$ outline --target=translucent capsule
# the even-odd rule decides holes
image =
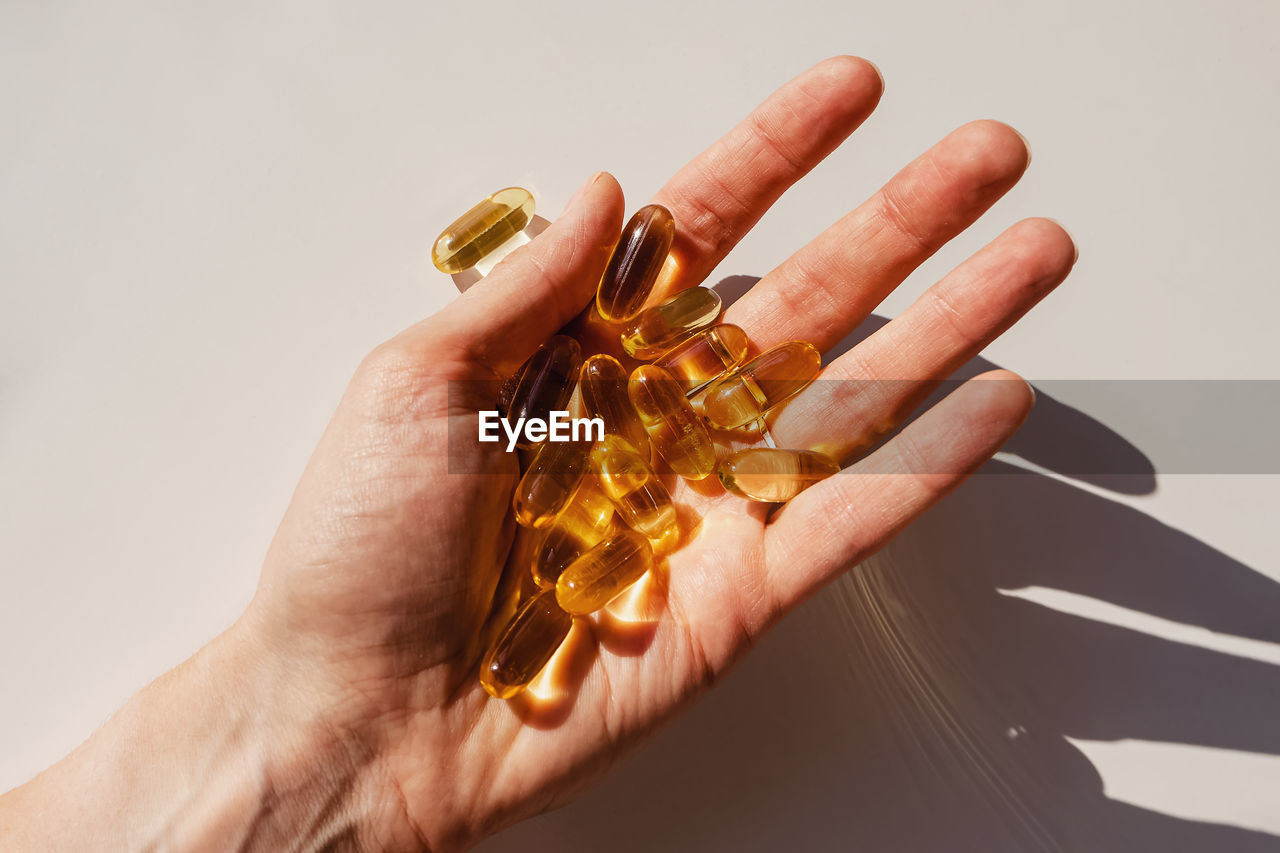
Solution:
[[[690,396],[742,363],[748,350],[749,342],[747,335],[740,327],[730,324],[719,324],[700,332],[657,357],[652,363],[667,371],[680,383],[685,393]]]
[[[434,265],[443,272],[453,274],[469,269],[528,225],[535,212],[535,201],[530,191],[517,187],[510,187],[494,193],[469,210],[447,227],[438,237],[433,247],[432,258]]]
[[[522,525],[538,529],[549,527],[579,487],[587,468],[590,445],[585,442],[548,442],[543,445],[517,485],[513,498],[516,522]]]
[[[789,450],[769,448],[748,448],[735,453],[720,463],[717,473],[722,484],[728,491],[747,499],[766,502],[786,502],[813,484],[839,472],[840,468],[836,462],[823,454],[812,451]]]
[[[629,397],[647,432],[654,447],[675,473],[691,479],[703,479],[715,470],[716,462],[714,446],[708,429],[700,416],[695,413],[676,380],[667,371],[653,365],[641,365],[632,374],[628,383]]]
[[[583,363],[579,378],[583,406],[588,416],[601,418],[605,426],[605,433],[622,436],[647,459],[649,454],[649,438],[627,395],[628,374],[618,360],[606,354],[598,354],[590,357]]]
[[[598,287],[596,305],[600,316],[608,322],[618,323],[630,321],[641,311],[667,258],[674,238],[675,224],[671,214],[664,206],[653,204],[641,208],[628,221],[608,263]]]
[[[557,334],[551,338],[534,353],[521,368],[521,378],[512,396],[507,416],[514,423],[521,418],[535,418],[548,419],[550,411],[564,411],[572,395],[582,360],[580,346],[574,338]],[[521,429],[521,439],[516,445],[525,449],[534,446],[524,438],[525,433]]]
[[[536,594],[521,605],[499,638],[483,658],[480,679],[483,689],[496,698],[504,699],[515,695],[531,682],[546,665],[567,636],[572,626],[572,617],[557,605],[555,590],[547,589]]]
[[[657,543],[673,543],[680,536],[677,515],[669,493],[647,462],[636,453],[634,447],[616,435],[606,435],[591,451],[592,468],[598,475],[603,492],[613,501],[622,520],[630,527]]]
[[[765,413],[798,393],[818,376],[821,366],[821,356],[813,345],[802,341],[790,341],[772,348],[709,386],[703,395],[703,413],[712,425],[722,429],[736,429],[756,421]]]
[[[551,526],[541,533],[533,545],[531,572],[534,582],[541,587],[554,586],[561,572],[578,557],[603,540],[623,530],[622,524],[615,512],[613,503],[600,488],[595,477],[587,477],[580,485],[568,504]]]
[[[652,359],[699,331],[711,325],[719,315],[722,304],[720,296],[711,288],[695,287],[681,291],[666,301],[643,310],[621,333],[621,343],[624,350],[634,358],[642,360]]]
[[[652,567],[653,553],[649,541],[642,535],[633,531],[624,531],[603,541],[578,558],[560,574],[555,587],[556,601],[563,610],[576,615],[585,615],[600,609],[642,577]]]

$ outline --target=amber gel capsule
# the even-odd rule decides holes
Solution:
[[[643,310],[621,333],[621,344],[628,355],[640,360],[652,359],[699,331],[711,325],[719,315],[722,305],[721,297],[711,288],[695,287],[681,291],[666,301]]]
[[[548,442],[543,445],[517,485],[513,498],[516,523],[537,529],[549,527],[577,490],[586,472],[590,447],[586,442]]]
[[[618,323],[630,321],[640,312],[654,285],[671,248],[675,231],[674,218],[664,206],[654,204],[643,207],[632,216],[625,226],[598,286],[596,304],[599,315],[608,322]]]
[[[692,408],[678,383],[664,370],[653,365],[641,365],[632,374],[628,384],[629,397],[641,420],[654,447],[675,473],[691,479],[703,479],[715,470],[716,462],[714,446],[708,429],[702,419]]]
[[[703,395],[703,413],[712,425],[722,429],[736,429],[756,421],[765,413],[798,393],[819,375],[821,364],[820,354],[813,345],[802,341],[790,341],[772,348],[709,386]]]
[[[595,477],[587,477],[580,485],[563,511],[545,531],[541,532],[533,547],[531,571],[534,582],[541,587],[554,586],[561,572],[578,557],[600,542],[624,529],[617,515],[612,501],[603,493]]]
[[[669,493],[648,463],[636,453],[634,447],[616,435],[606,435],[602,441],[596,443],[591,452],[592,469],[598,474],[603,490],[614,503],[623,521],[631,528],[657,542],[674,541],[679,535],[677,515]]]
[[[627,395],[628,374],[618,360],[606,354],[598,354],[590,357],[583,363],[579,377],[583,405],[588,416],[602,418],[606,434],[620,435],[648,459],[649,451],[649,438]]]
[[[555,589],[556,601],[563,610],[575,615],[586,615],[598,610],[637,581],[651,568],[653,559],[652,548],[648,540],[642,535],[633,531],[624,531],[598,544],[566,567],[557,580]]]
[[[551,338],[536,351],[520,369],[521,377],[509,404],[507,418],[514,424],[522,418],[540,418],[547,421],[550,411],[564,411],[572,395],[582,360],[580,345],[571,336],[557,335]],[[525,449],[534,446],[525,439],[523,429],[517,446]]]
[[[482,662],[480,680],[484,689],[495,698],[505,699],[515,695],[531,682],[546,665],[567,636],[572,626],[572,617],[557,605],[555,590],[548,589],[535,594],[520,607],[499,638],[486,654]]]
[[[530,191],[517,187],[510,187],[494,193],[469,210],[447,227],[438,237],[433,247],[432,258],[434,265],[443,272],[453,274],[469,269],[527,226],[535,212],[535,201]]]
[[[735,453],[720,463],[717,473],[722,484],[729,491],[746,499],[767,502],[786,502],[813,484],[839,472],[839,464],[819,452],[768,448],[748,448]]]
[[[669,372],[681,385],[687,395],[692,396],[707,385],[742,363],[748,350],[749,342],[747,335],[740,327],[730,324],[719,324],[702,331],[657,357],[653,364]]]

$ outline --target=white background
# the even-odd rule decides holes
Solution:
[[[312,446],[363,352],[448,301],[455,289],[429,265],[429,244],[442,226],[489,191],[513,183],[531,187],[548,217],[593,170],[613,170],[634,206],[780,83],[829,54],[857,53],[878,63],[888,83],[881,107],[854,138],[785,198],[712,277],[762,274],[956,125],[980,116],[1007,120],[1029,138],[1035,159],[1022,184],[880,307],[891,317],[943,271],[1024,215],[1055,216],[1075,235],[1082,257],[1069,282],[985,354],[1033,379],[1277,378],[1275,241],[1280,180],[1280,6],[1272,2],[1128,4],[992,2],[883,3],[795,1],[739,3],[549,4],[8,2],[0,6],[0,790],[21,782],[77,744],[132,693],[226,627],[250,598],[262,554]],[[1036,502],[1003,495],[1023,477],[965,489],[889,553],[897,571],[959,573],[993,547],[1028,570],[994,569],[985,602],[1014,602],[1082,629],[1099,661],[1134,660],[1117,685],[1094,681],[1069,632],[1042,646],[1060,657],[1017,670],[1031,680],[1080,662],[1079,678],[1040,698],[1087,697],[1051,734],[1056,758],[1031,773],[1046,780],[1072,765],[1090,788],[1035,800],[1046,822],[1095,823],[1096,849],[1280,849],[1277,838],[1217,828],[1231,825],[1280,835],[1280,734],[1277,680],[1280,564],[1275,476],[1173,475],[1136,489],[1036,481],[1079,512],[1047,518]],[[487,850],[840,849],[968,849],[970,835],[919,832],[929,816],[945,815],[953,781],[910,769],[875,722],[877,694],[848,662],[850,580],[792,616],[719,690],[576,805],[507,832]],[[1022,648],[1021,622],[969,624],[952,612],[946,629],[983,636],[1000,649]],[[975,651],[968,689],[1009,673]],[[1023,510],[1015,519],[974,511],[983,504]],[[1157,666],[1129,640],[1150,636]],[[960,509],[991,523],[975,535]],[[1072,440],[1049,430],[1041,445]]]

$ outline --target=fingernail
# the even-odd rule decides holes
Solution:
[[[1037,397],[1035,388],[1030,381],[1024,380],[1024,381],[1031,393],[1032,397],[1032,404],[1034,405],[1036,401]]]
[[[578,188],[565,205],[561,215],[566,214],[580,202],[590,188],[605,173],[602,171],[597,171],[583,184]]]

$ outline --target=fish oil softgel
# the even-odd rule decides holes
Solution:
[[[748,448],[737,452],[721,462],[717,470],[720,481],[727,491],[744,498],[755,501],[782,503],[790,500],[810,486],[839,472],[840,468],[836,462],[823,454],[813,451],[766,448]]]
[[[556,589],[546,589],[534,595],[521,605],[498,639],[483,658],[480,681],[484,689],[495,698],[505,699],[515,695],[530,683],[546,665],[567,636],[572,626],[572,617],[557,604]]]
[[[695,480],[704,479],[715,470],[716,460],[714,447],[709,430],[701,417],[695,412],[686,398],[680,385],[668,372],[654,365],[640,365],[632,374],[628,383],[628,395],[656,451],[673,471],[681,476]]]
[[[770,349],[708,386],[702,396],[703,413],[713,426],[728,430],[737,429],[759,420],[765,413],[799,393],[819,375],[822,357],[813,345],[802,341],[790,341]]]
[[[535,214],[535,200],[528,190],[518,187],[510,187],[495,192],[465,213],[446,228],[436,240],[432,250],[432,260],[437,269],[448,274],[456,274],[472,268],[483,259],[525,229]]]
[[[646,537],[633,531],[624,531],[601,542],[575,560],[561,573],[556,583],[555,592],[556,601],[561,609],[573,615],[586,615],[599,610],[641,578],[651,568],[653,561],[652,547]]]
[[[561,572],[578,557],[603,540],[622,531],[624,527],[616,514],[614,503],[604,493],[594,477],[586,477],[571,497],[569,503],[546,530],[540,531],[532,549],[531,575],[536,585],[543,587],[554,586]]]
[[[620,436],[628,441],[637,452],[648,459],[650,446],[647,434],[627,395],[628,373],[618,360],[607,354],[598,354],[590,357],[583,363],[579,377],[579,384],[583,406],[588,416],[602,418],[606,434]]]
[[[632,529],[643,534],[656,544],[667,545],[675,543],[679,537],[677,514],[669,493],[649,464],[623,439],[614,435],[607,435],[604,439],[596,443],[591,453],[591,466],[599,478],[603,491],[613,502],[623,521]]]
[[[745,358],[749,347],[748,337],[740,327],[730,324],[719,324],[697,333],[685,341],[658,356],[652,363],[673,376],[688,396],[692,396],[712,382],[740,365]]]
[[[640,313],[667,259],[675,235],[675,224],[671,213],[662,205],[652,204],[639,209],[626,224],[598,286],[596,304],[599,315],[611,324],[631,321]]]
[[[670,349],[692,335],[714,323],[722,308],[721,298],[713,289],[701,287],[693,287],[681,291],[666,301],[645,309],[622,330],[620,337],[622,347],[627,354],[639,360],[649,360]]]
[[[513,499],[516,522],[523,526],[539,529],[549,527],[579,487],[587,470],[589,445],[583,442],[548,442],[543,445],[517,485]]]
[[[514,422],[520,419],[540,418],[547,421],[551,412],[565,410],[574,390],[582,361],[580,344],[574,338],[564,335],[555,335],[536,351],[519,370],[521,377],[512,395],[507,412],[507,419]],[[523,437],[516,444],[523,449],[534,446]]]

